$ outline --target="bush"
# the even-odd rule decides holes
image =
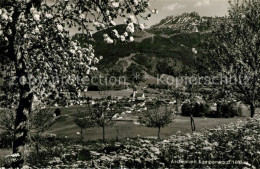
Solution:
[[[182,115],[185,116],[190,116],[191,114],[195,117],[199,117],[206,116],[208,113],[209,115],[210,110],[210,106],[208,104],[198,103],[184,103],[182,106]]]
[[[56,111],[54,112],[56,116],[60,116],[61,114],[61,110],[58,108],[54,110]]]
[[[192,112],[194,117],[198,117],[207,116],[205,115],[209,114],[210,110],[210,106],[207,104],[200,103],[196,103],[194,107]]]
[[[89,150],[87,149],[83,149],[79,151],[81,152],[78,153],[78,160],[85,161],[91,160],[91,154]]]
[[[49,164],[47,163],[53,158],[51,157],[50,157],[49,153],[45,151],[37,153],[35,152],[31,152],[28,156],[26,160],[26,162],[32,166],[37,167],[45,167]]]
[[[184,116],[190,116],[190,114],[191,114],[193,109],[193,105],[190,103],[184,103],[181,108],[182,114]]]
[[[218,102],[220,103],[217,103],[217,112],[219,115],[219,116],[223,117],[228,118],[236,116],[240,116],[242,113],[242,109],[241,107],[237,107],[236,104],[237,103],[231,102],[226,103],[222,102]]]
[[[100,91],[99,86],[95,85],[91,85],[88,87],[88,91]]]
[[[214,118],[223,118],[221,117],[227,118],[231,118],[235,116],[241,116],[242,114],[242,110],[241,106],[237,106],[235,102],[230,102],[226,103],[224,102],[220,102],[218,103],[217,104],[217,110],[215,111],[211,110],[209,104],[197,103],[184,103],[182,106],[182,115],[185,116],[190,116],[191,114],[195,117],[202,117],[202,116]]]
[[[124,148],[123,146],[117,146],[112,144],[110,145],[109,145],[105,147],[101,150],[101,152],[106,153],[117,152]]]
[[[221,116],[221,114],[217,111],[213,110],[211,111],[206,115],[207,117],[216,118],[220,118]]]
[[[8,149],[12,147],[12,140],[13,142],[12,138],[13,140],[12,133],[9,131],[7,131],[0,134],[0,149]]]

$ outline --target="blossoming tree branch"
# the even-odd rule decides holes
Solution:
[[[33,110],[35,101],[44,101],[53,94],[55,99],[59,97],[59,92],[66,88],[72,89],[76,92],[84,90],[88,86],[80,85],[73,83],[61,85],[59,81],[53,82],[54,77],[61,78],[65,76],[69,81],[74,82],[76,76],[84,77],[91,73],[94,64],[99,62],[100,58],[96,56],[93,48],[89,43],[81,47],[78,42],[72,41],[67,28],[74,27],[82,30],[90,40],[92,31],[111,28],[111,33],[104,35],[104,40],[108,43],[113,43],[116,41],[133,41],[132,33],[138,28],[143,29],[145,26],[138,21],[149,19],[153,13],[158,11],[150,9],[148,0],[57,0],[53,1],[35,0],[0,0],[0,59],[1,65],[5,65],[6,69],[12,73],[11,80],[6,78],[6,84],[3,89],[7,96],[6,100],[7,104],[10,108],[16,109],[15,124],[15,137],[13,145],[13,153],[18,153],[21,157],[14,166],[21,167],[24,161],[24,152],[29,130],[28,120],[30,115]],[[117,25],[119,18],[125,18],[123,24],[127,25],[124,33],[120,34],[113,27]]]

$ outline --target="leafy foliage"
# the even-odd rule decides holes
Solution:
[[[77,79],[87,78],[95,68],[93,65],[99,62],[102,57],[95,57],[94,47],[89,43],[85,43],[81,45],[76,41],[72,41],[70,34],[66,27],[73,28],[77,28],[87,35],[87,39],[91,39],[92,31],[105,29],[116,25],[115,21],[119,18],[125,18],[125,24],[127,25],[123,34],[119,34],[117,30],[111,30],[109,34],[104,34],[103,38],[105,42],[111,44],[117,41],[123,41],[130,42],[134,40],[131,33],[134,33],[137,24],[141,29],[145,26],[140,24],[137,16],[147,19],[151,17],[151,13],[157,13],[157,10],[149,10],[149,0],[139,1],[108,1],[99,0],[83,1],[79,0],[71,1],[67,0],[63,1],[57,0],[53,1],[39,0],[19,0],[9,1],[0,1],[0,61],[10,73],[10,78],[5,78],[5,84],[11,84],[3,86],[4,95],[8,96],[5,100],[10,108],[17,108],[15,123],[15,128],[14,153],[18,153],[22,155],[21,151],[25,145],[25,141],[28,135],[29,127],[28,120],[32,110],[32,103],[38,101],[43,103],[49,101],[49,97],[54,96],[53,100],[59,99],[59,94],[63,91],[69,90],[72,95],[87,89],[87,84],[78,84]],[[22,158],[17,163],[17,167],[21,168],[23,162]],[[150,12],[146,13],[148,9]]]
[[[236,116],[241,116],[241,110],[242,112],[241,107],[237,107],[236,104],[237,103],[231,102],[226,103],[222,102],[218,102],[217,107],[217,115],[219,116],[228,118]]]
[[[93,107],[88,106],[88,110],[90,113],[91,119],[99,126],[103,129],[103,141],[105,141],[105,129],[107,126],[111,126],[114,124],[113,117],[117,112],[119,108],[118,106],[111,102],[108,98],[107,94],[105,92],[101,93],[100,92],[102,99],[97,102],[97,103],[93,105]]]
[[[182,115],[184,116],[188,116],[193,115],[191,116],[197,117],[208,116],[208,114],[209,114],[211,110],[209,105],[208,104],[200,103],[184,103],[182,106]]]
[[[104,144],[100,142],[88,142],[84,145],[74,144],[76,143],[64,140],[57,141],[58,137],[53,140],[54,142],[45,147],[47,149],[44,152],[42,157],[31,154],[30,159],[34,157],[39,157],[35,160],[30,160],[28,164],[29,166],[33,166],[49,168],[56,168],[60,167],[71,168],[75,167],[80,168],[108,168],[110,167],[117,168],[121,166],[128,168],[203,168],[207,167],[214,168],[259,168],[259,157],[258,153],[260,150],[259,136],[260,132],[260,119],[257,115],[255,118],[249,119],[242,121],[241,120],[217,127],[214,129],[208,129],[198,132],[194,132],[190,134],[178,133],[165,140],[158,140],[143,138],[135,138],[117,141],[118,142],[112,141],[108,143]],[[181,163],[181,161],[190,161],[194,163]],[[208,163],[212,161],[217,163]]]
[[[201,117],[206,116],[204,117],[219,118],[231,118],[235,116],[241,116],[242,112],[240,111],[242,111],[241,107],[237,106],[238,105],[234,102],[218,102],[217,105],[217,110],[211,110],[210,105],[206,103],[184,103],[181,108],[183,117],[184,116],[188,116],[192,115],[195,117]]]
[[[136,84],[137,84],[143,81],[144,79],[144,74],[141,68],[137,65],[132,63],[128,68],[127,67],[126,74],[127,76],[129,81],[134,82]]]
[[[47,130],[53,125],[55,124],[56,117],[55,119],[53,111],[49,108],[42,109],[38,108],[31,114],[30,124],[31,126],[31,130],[35,132],[36,133],[43,133]]]
[[[12,133],[14,133],[15,127],[14,128],[15,116],[15,112],[13,110],[7,109],[2,109],[0,112],[0,128],[3,130],[8,131]]]
[[[148,127],[153,127],[158,128],[158,139],[160,139],[160,129],[167,126],[168,125],[172,122],[175,117],[175,115],[172,110],[171,111],[168,107],[156,106],[154,109],[143,112],[143,116],[139,117],[139,122],[147,126]]]
[[[92,118],[90,112],[83,112],[78,110],[78,113],[75,115],[74,120],[75,124],[81,129],[80,136],[81,134],[81,139],[83,139],[83,131],[95,126],[95,123]]]
[[[210,70],[215,74],[221,73],[226,76],[230,76],[234,79],[226,85],[231,93],[233,93],[232,97],[244,102],[245,104],[249,104],[251,108],[251,117],[253,117],[255,113],[255,108],[259,95],[259,90],[260,70],[259,61],[260,57],[259,52],[259,29],[260,25],[258,12],[260,8],[260,2],[256,0],[246,1],[234,0],[236,1],[230,1],[230,8],[228,17],[226,17],[222,23],[216,25],[212,34],[207,41],[207,46],[210,52],[209,53],[208,61]]]

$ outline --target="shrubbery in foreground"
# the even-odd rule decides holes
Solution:
[[[181,167],[190,168],[194,167],[199,168],[205,167],[216,168],[232,168],[236,167],[240,168],[245,167],[259,168],[260,152],[260,118],[256,118],[245,121],[240,121],[225,125],[212,130],[207,130],[197,133],[183,135],[181,134],[175,135],[166,140],[155,142],[143,139],[138,139],[138,141],[124,145],[124,149],[119,149],[118,152],[103,153],[94,161],[96,165],[110,167],[108,164],[112,164],[112,168],[121,165],[131,168],[145,168],[143,167],[156,168],[161,167],[176,168]],[[192,164],[183,164],[186,163],[194,163]],[[205,164],[198,164],[200,163],[207,163]],[[218,163],[216,164],[209,164],[211,163]],[[239,164],[232,164],[234,163],[241,163]],[[119,143],[118,147],[120,147]]]
[[[31,153],[28,163],[29,166],[46,167],[84,168],[89,167],[108,168],[113,167],[142,168],[148,167],[151,168],[161,168],[165,167],[172,168],[180,168],[184,167],[193,168],[200,168],[204,167],[217,168],[241,168],[246,167],[255,168],[259,168],[260,154],[260,117],[243,121],[238,121],[209,130],[205,130],[201,132],[195,132],[191,134],[183,134],[179,133],[163,141],[151,140],[138,138],[134,139],[128,139],[121,142],[112,142],[105,144],[100,142],[96,142],[93,144],[82,145],[75,142],[67,142],[62,139],[52,137],[52,145],[47,146],[48,143],[41,149],[40,154]]]
[[[183,134],[179,133],[170,137],[169,139],[158,141],[138,138],[132,139],[127,139],[121,142],[112,142],[105,144],[98,142],[84,145],[70,142],[57,138],[50,145],[42,148],[38,156],[32,153],[29,159],[29,166],[47,167],[84,168],[88,167],[101,168],[119,167],[136,168],[143,168],[147,167],[152,168],[161,168],[165,167],[172,168],[200,168],[204,167],[215,168],[241,168],[245,167],[252,168],[259,168],[260,154],[260,117],[256,117],[256,118],[243,121],[238,121],[209,130],[205,130],[201,132],[195,132],[191,134]]]

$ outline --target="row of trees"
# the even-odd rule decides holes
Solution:
[[[103,99],[98,103],[93,106],[94,107],[88,106],[88,107],[86,111],[78,111],[77,115],[75,116],[74,121],[76,124],[80,129],[80,137],[82,141],[84,132],[88,129],[95,126],[98,126],[102,128],[103,137],[103,141],[105,141],[105,128],[109,126],[111,126],[115,124],[115,120],[112,118],[118,113],[122,113],[119,111],[121,111],[119,107],[115,104],[110,104],[107,100]],[[160,134],[161,128],[165,127],[171,123],[175,119],[176,115],[176,113],[171,109],[166,106],[162,106],[157,104],[152,109],[142,112],[144,114],[140,115],[139,120],[140,124],[144,125],[148,127],[158,128],[158,139],[160,139]]]

